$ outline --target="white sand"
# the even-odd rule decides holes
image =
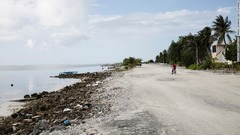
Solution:
[[[177,75],[171,75],[171,67],[169,66],[157,64],[149,64],[124,73],[110,80],[106,88],[110,90],[115,87],[121,87],[121,90],[109,91],[109,95],[115,95],[111,97],[111,102],[114,106],[112,107],[113,113],[107,116],[95,119],[88,120],[86,124],[73,127],[66,131],[62,132],[55,132],[51,134],[83,134],[83,135],[92,133],[99,134],[113,134],[117,135],[122,134],[143,134],[184,135],[236,135],[240,133],[240,75],[222,74],[222,75],[205,71],[193,71],[182,68],[177,68]]]
[[[24,104],[25,103],[15,102],[9,102],[1,100],[0,107],[0,117],[3,116],[5,117],[8,116],[22,108],[22,107]]]

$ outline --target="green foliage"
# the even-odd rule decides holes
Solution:
[[[227,68],[230,66],[226,63],[222,63],[216,62],[212,64],[212,68],[215,69],[219,69],[217,70]]]
[[[182,63],[183,63],[185,67],[189,67],[190,65],[195,63],[196,61],[196,57],[194,53],[195,52],[193,52],[190,50],[186,51],[182,54]]]
[[[163,50],[163,52],[160,52],[160,54],[156,56],[156,58],[155,62],[164,63],[168,63],[168,56],[167,58],[168,55],[167,50]]]
[[[235,70],[240,71],[240,63],[233,63],[233,65],[232,65]]]
[[[226,61],[227,60],[233,61],[231,62],[237,61],[237,43],[235,42],[233,43],[232,44],[227,46],[225,54]]]
[[[176,62],[178,62],[176,61],[181,62],[181,51],[182,45],[178,42],[180,41],[176,42],[172,41],[172,42],[168,49],[168,58],[170,62],[171,63]]]
[[[125,58],[123,61],[123,66],[125,66],[125,70],[126,69],[132,68],[139,65],[141,66],[142,61],[141,63],[142,59],[138,58],[130,57],[129,58]]]
[[[212,67],[213,63],[211,58],[207,58],[204,62],[204,63],[199,66],[199,69],[205,70],[208,69],[212,69]]]
[[[154,61],[153,60],[149,60],[148,63],[154,63]]]
[[[197,65],[195,64],[191,64],[188,68],[188,69],[195,70],[197,69]]]
[[[211,58],[211,46],[214,40],[218,40],[218,43],[222,43],[223,41],[226,45],[226,41],[225,36],[227,37],[230,42],[231,42],[231,38],[230,38],[229,34],[233,33],[230,26],[231,26],[231,21],[227,19],[229,17],[223,18],[220,14],[213,23],[212,28],[210,27],[205,27],[196,34],[192,35],[190,32],[188,35],[180,36],[177,41],[172,41],[168,49],[161,52],[156,57],[156,58],[155,62],[168,63],[177,63],[182,66],[188,67],[191,69],[211,69],[211,68],[215,69],[219,69],[223,68],[228,67],[226,64],[218,63],[214,63]],[[228,47],[227,46],[226,57],[227,60],[236,61],[236,46],[232,45]],[[199,67],[196,66],[197,62],[199,65]]]
[[[205,27],[204,29],[198,32],[198,34],[192,35],[191,33],[185,36],[180,36],[177,42],[172,41],[171,45],[169,46],[168,53],[168,58],[170,62],[175,62],[177,61],[180,65],[180,62],[183,66],[188,67],[192,64],[196,64],[197,59],[198,56],[198,63],[200,64],[204,63],[205,59],[209,57],[210,57],[211,53],[210,54],[210,49],[213,39],[212,41],[211,34],[211,28],[209,27]]]
[[[232,21],[228,20],[228,17],[224,18],[222,17],[224,16],[220,15],[216,17],[215,21],[213,21],[213,23],[212,28],[214,32],[213,37],[214,35],[214,38],[218,40],[218,44],[221,44],[223,41],[226,46],[226,36],[230,42],[232,42],[231,38],[229,34],[234,33],[234,31],[230,30],[231,28],[231,22]]]

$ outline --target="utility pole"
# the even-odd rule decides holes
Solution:
[[[191,41],[195,44],[196,50],[196,60],[197,70],[198,68],[198,46],[195,41]]]
[[[238,0],[237,5],[237,62],[239,62],[240,64],[240,0]]]
[[[198,46],[195,41],[191,40],[186,41],[189,43],[193,43],[195,45],[196,49],[196,64],[198,70]]]

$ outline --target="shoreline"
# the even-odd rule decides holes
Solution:
[[[0,114],[0,118],[4,118],[11,115],[13,113],[17,111],[18,111],[23,107],[24,103],[18,102],[13,102],[5,100],[3,101],[1,101],[0,106],[1,111]]]
[[[99,101],[95,101],[91,99],[91,95],[99,92],[98,89],[102,87],[105,79],[111,76],[113,72],[105,71],[104,72],[84,73],[68,76],[60,76],[66,78],[70,78],[81,79],[77,83],[67,86],[59,90],[51,92],[43,92],[38,94],[40,98],[29,101],[25,104],[23,108],[0,121],[0,134],[29,134],[38,132],[42,132],[44,130],[55,130],[59,128],[59,125],[63,130],[67,125],[74,124],[79,124],[84,123],[84,119],[90,118],[92,117],[96,117],[102,113],[107,113],[108,109],[103,110],[103,108],[101,108],[97,105],[101,102]],[[40,130],[36,128],[37,123],[44,121],[48,121],[48,128]],[[69,123],[63,122],[68,121]]]

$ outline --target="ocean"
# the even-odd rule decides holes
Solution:
[[[62,88],[68,85],[70,85],[78,81],[77,79],[65,79],[53,78],[49,76],[54,76],[59,74],[60,72],[69,71],[78,71],[78,73],[93,72],[95,72],[105,70],[99,65],[34,65],[28,66],[30,65],[27,66],[0,66],[0,116],[4,116],[8,113],[9,113],[7,109],[11,108],[12,103],[13,104],[15,105],[19,103],[15,103],[9,102],[11,100],[22,99],[24,95],[28,94],[37,93],[44,91],[48,91],[48,92],[61,89]],[[10,85],[12,84],[13,86]]]

